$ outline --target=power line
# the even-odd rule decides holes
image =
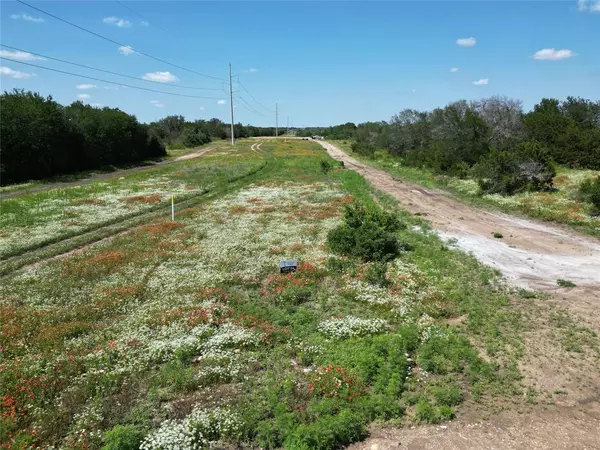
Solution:
[[[154,24],[154,22],[150,20],[129,6],[122,2],[117,0],[115,0],[116,3],[129,10],[141,18],[149,24],[152,23],[153,28],[157,28],[167,33],[171,33],[158,25]]]
[[[242,106],[246,109],[259,115],[263,117],[265,116],[265,115],[259,112],[254,108],[242,97],[236,97],[236,99],[238,99],[244,102],[247,107],[242,104],[239,105]]]
[[[16,1],[37,11],[40,12],[69,25],[93,35],[109,42],[124,47],[128,47],[142,55],[165,64],[178,68],[185,71],[209,78],[221,81],[226,81],[225,79],[201,73],[167,61],[136,49],[97,33],[68,21],[46,11],[31,5],[21,0],[16,0]]]
[[[181,94],[136,86],[102,79],[83,75],[51,68],[16,60],[0,56],[0,59],[6,60],[20,64],[38,68],[59,73],[70,75],[82,78],[112,84],[129,88],[141,90],[175,96],[189,98],[206,99],[210,99],[219,100],[219,97],[209,97]]]
[[[249,96],[249,97],[259,105],[265,109],[270,112],[274,112],[274,111],[266,107],[256,100],[252,95],[244,86],[241,82],[238,75],[238,79],[237,81],[240,86]]]
[[[84,68],[98,71],[118,76],[127,78],[156,84],[165,85],[165,84],[160,82],[118,73],[85,65],[53,57],[10,46],[4,44],[0,44],[3,47],[18,51],[29,53],[33,55],[60,62]],[[205,90],[218,91],[222,89],[216,88],[204,88],[187,86],[176,84],[169,84],[168,86],[188,89],[199,90]]]

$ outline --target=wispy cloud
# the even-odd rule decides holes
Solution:
[[[450,67],[450,72],[455,73],[459,71],[459,68],[455,67],[451,68]]]
[[[9,58],[15,60],[24,61],[45,60],[45,58],[33,55],[27,52],[19,51],[0,50],[0,57],[4,57]]]
[[[168,71],[166,72],[159,72],[147,73],[141,77],[142,79],[159,82],[164,83],[174,82],[180,80],[175,76]]]
[[[131,26],[131,22],[123,18],[115,17],[116,16],[113,16],[109,17],[105,17],[102,21],[106,24],[112,25],[123,28]]]
[[[218,100],[217,104],[219,105],[223,105],[227,102],[224,100]]]
[[[488,78],[484,78],[473,82],[473,85],[477,86],[488,85],[489,80]]]
[[[200,106],[199,109],[203,111],[205,110],[205,107],[204,106]]]
[[[85,100],[90,98],[92,97],[88,94],[78,94],[78,98],[81,100]]]
[[[104,89],[107,90],[115,90],[115,91],[119,89],[119,87],[117,86],[104,86]]]
[[[5,66],[0,66],[0,75],[4,75],[9,76],[16,79],[28,79],[37,75],[34,74],[17,71]]]
[[[21,13],[19,14],[15,14],[11,15],[11,18],[15,20],[24,20],[36,23],[40,23],[44,22],[44,19],[40,17],[34,17],[29,15],[25,13]]]
[[[147,27],[151,24],[147,21],[143,20],[140,22],[142,26]]]
[[[578,10],[582,12],[600,12],[600,0],[578,0]]]
[[[131,46],[122,46],[117,50],[123,55],[128,56],[132,54],[136,53]]]
[[[91,84],[78,84],[77,86],[76,84],[76,89],[83,90],[93,89],[97,88],[97,85]]]
[[[104,105],[100,103],[90,103],[89,105],[93,107],[102,108],[104,107]]]
[[[553,48],[546,48],[548,49],[543,49],[536,52],[533,56],[534,59],[539,60],[558,60],[567,59],[575,56],[574,52],[568,49],[557,50]]]
[[[155,100],[153,100],[149,102],[154,106],[160,108],[164,107],[165,105],[159,101]]]
[[[457,39],[456,44],[460,46],[467,47],[471,47],[476,45],[476,40],[474,37],[471,37],[467,38],[461,38]]]
[[[250,73],[254,73],[258,72],[258,69],[254,68],[251,68],[247,69],[243,72]]]

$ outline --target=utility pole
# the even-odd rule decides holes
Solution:
[[[234,129],[234,111],[233,100],[232,79],[231,65],[229,62],[229,79],[230,95],[230,99],[231,121],[231,144],[233,145],[235,144]]]
[[[276,111],[275,109],[276,117],[276,132],[275,136],[277,137],[278,135],[278,103],[276,103]]]
[[[285,139],[287,142],[287,138],[289,135],[289,116],[287,116],[286,134],[286,139]]]

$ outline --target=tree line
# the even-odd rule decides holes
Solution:
[[[98,109],[77,101],[68,106],[63,106],[54,101],[51,96],[45,98],[37,93],[15,90],[0,95],[1,175],[1,185],[35,179],[47,178],[59,174],[65,174],[117,164],[123,164],[166,155],[165,148],[157,138],[151,134],[148,126],[138,122],[136,118],[118,109],[106,108]]]
[[[231,133],[230,124],[222,122],[221,120],[215,118],[207,120],[186,121],[183,115],[170,115],[158,121],[150,123],[149,127],[153,134],[159,138],[162,143],[172,148],[182,148],[198,146],[210,142],[214,139],[231,139]],[[275,127],[256,127],[239,123],[234,125],[234,134],[235,138],[243,138],[261,136],[275,136],[276,131]]]
[[[170,116],[149,124],[141,124],[136,117],[115,108],[96,108],[78,101],[67,106],[59,105],[51,96],[44,97],[37,93],[20,90],[0,94],[0,184],[4,185],[23,181],[48,178],[55,175],[138,162],[166,156],[166,145],[176,148],[193,147],[207,143],[214,139],[230,138],[230,125],[223,123],[219,119],[188,121],[182,116]],[[235,137],[270,136],[275,134],[275,128],[264,128],[235,124],[234,129]]]
[[[302,135],[321,134],[329,138],[353,140],[352,148],[357,153],[372,157],[378,150],[402,158],[404,164],[429,169],[437,173],[463,177],[471,176],[477,178],[485,192],[513,193],[522,190],[538,190],[551,188],[555,162],[575,168],[600,169],[600,102],[572,97],[562,101],[544,98],[528,113],[523,112],[521,101],[499,96],[469,102],[463,100],[429,111],[406,109],[393,116],[389,122],[369,122],[356,125],[351,123],[325,128],[310,128],[302,130]]]

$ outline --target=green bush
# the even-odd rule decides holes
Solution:
[[[592,207],[591,214],[594,215],[600,215],[600,177],[593,179],[588,179],[581,183],[579,190],[580,197],[586,202],[591,203]]]
[[[325,174],[326,174],[331,170],[332,166],[329,162],[329,161],[324,159],[320,161],[320,165],[321,171]]]
[[[505,195],[511,195],[518,192],[548,190],[552,189],[553,179],[556,174],[555,168],[549,153],[540,143],[533,141],[526,141],[519,144],[515,152],[501,151],[491,148],[489,153],[480,160],[475,170],[482,193],[497,193]]]
[[[102,450],[137,450],[143,438],[143,434],[133,425],[115,425],[112,429],[104,433],[103,438],[105,444]]]
[[[358,202],[345,207],[344,223],[328,233],[328,244],[332,251],[349,256],[359,257],[365,261],[388,261],[396,257],[401,250],[411,248],[400,243],[394,232],[404,227],[395,215],[376,207],[368,208]]]
[[[297,427],[284,443],[285,450],[320,450],[341,449],[354,442],[359,441],[367,437],[368,433],[364,422],[361,417],[353,413],[349,410],[343,410],[335,416],[322,416],[314,422],[310,424],[303,424]]]
[[[461,392],[459,388],[455,386],[448,386],[444,387],[438,387],[433,390],[433,395],[435,398],[438,405],[455,406],[462,402],[462,396]]]
[[[374,262],[369,265],[364,279],[368,283],[377,286],[381,287],[385,287],[389,284],[387,277],[387,264],[385,263]]]
[[[416,404],[415,411],[415,417],[421,422],[435,424],[440,422],[440,418],[438,414],[437,409],[426,400],[423,399]]]

